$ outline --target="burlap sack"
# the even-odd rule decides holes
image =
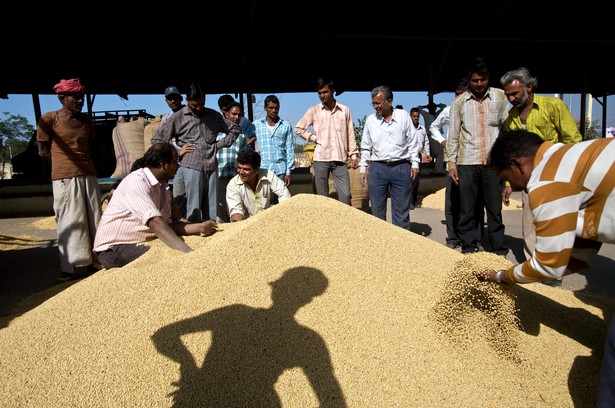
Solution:
[[[143,143],[144,153],[150,148],[151,144],[151,140],[156,131],[161,125],[161,115],[160,115],[150,120],[150,123],[145,126],[143,137]]]
[[[116,159],[116,169],[110,178],[123,178],[129,173],[134,162],[144,156],[144,129],[151,122],[143,117],[136,120],[132,120],[128,122],[122,122],[117,124],[112,133],[112,137]]]

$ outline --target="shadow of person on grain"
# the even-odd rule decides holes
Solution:
[[[603,319],[582,308],[570,308],[542,295],[525,289],[520,285],[515,285],[515,291],[517,298],[518,315],[523,331],[531,335],[537,336],[540,331],[540,326],[544,325],[558,332],[564,336],[588,348],[592,353],[588,356],[577,356],[570,370],[568,380],[568,388],[575,407],[596,406],[599,378],[602,362],[604,343],[608,326]],[[575,292],[575,296],[587,298],[587,303],[591,303],[600,308],[599,295],[583,294]]]
[[[271,283],[273,305],[267,309],[238,304],[222,307],[182,321],[175,322],[156,331],[152,337],[152,341],[159,352],[180,364],[180,380],[173,384],[178,387],[174,394],[175,406],[246,406],[279,407],[282,403],[273,386],[285,370],[297,367],[302,369],[313,389],[320,406],[335,407],[346,407],[346,402],[342,390],[334,374],[329,352],[323,339],[318,333],[296,321],[294,316],[301,307],[307,305],[314,297],[324,293],[328,285],[328,280],[319,270],[307,267],[297,267],[288,270],[278,279]],[[181,337],[187,333],[211,331],[211,344],[200,369],[195,358],[182,342]]]

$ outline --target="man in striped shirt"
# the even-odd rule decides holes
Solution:
[[[94,242],[94,251],[98,256],[99,262],[107,269],[123,266],[133,261],[147,251],[149,247],[137,244],[158,238],[170,247],[184,253],[193,250],[178,236],[187,235],[209,235],[217,229],[216,224],[210,220],[193,224],[171,220],[171,208],[172,196],[167,181],[174,177],[179,166],[177,150],[169,143],[156,143],[151,146],[140,161],[141,168],[133,171],[120,182],[101,218]]]
[[[458,232],[462,242],[462,253],[478,252],[480,236],[477,227],[481,221],[477,219],[477,206],[484,206],[487,218],[487,232],[491,252],[505,256],[509,251],[504,245],[505,227],[502,220],[502,195],[504,187],[488,163],[488,153],[499,134],[500,130],[508,115],[508,101],[503,90],[488,86],[490,73],[485,60],[475,57],[466,72],[470,89],[454,100],[450,108],[449,131],[446,149],[449,169],[449,176],[454,184],[459,186],[460,202],[460,216],[458,226]]]
[[[603,243],[615,243],[615,140],[611,138],[589,140],[571,144],[547,142],[535,133],[522,129],[502,132],[494,144],[490,154],[490,161],[499,177],[509,182],[513,190],[526,191],[536,231],[535,249],[532,257],[523,263],[502,271],[486,271],[480,278],[488,281],[507,283],[523,283],[547,281],[588,269]],[[605,352],[598,407],[615,407],[615,324],[613,319],[609,333]]]
[[[314,152],[312,170],[313,168],[316,191],[318,195],[329,196],[329,175],[333,176],[334,185],[338,196],[338,201],[351,205],[350,180],[347,161],[350,156],[353,169],[357,169],[359,161],[354,128],[351,112],[348,107],[337,102],[334,96],[335,90],[333,80],[320,78],[317,83],[317,91],[321,103],[310,107],[294,128],[295,133],[309,143],[313,141],[316,145]],[[309,131],[309,127],[313,127],[314,133]]]

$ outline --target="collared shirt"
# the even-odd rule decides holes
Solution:
[[[500,130],[508,115],[509,103],[502,89],[490,87],[480,101],[469,90],[454,100],[451,106],[449,120],[449,131],[446,149],[448,163],[455,163],[461,165],[486,165],[491,147],[499,135]]]
[[[410,160],[413,168],[419,168],[419,145],[418,140],[414,135],[414,128],[409,113],[402,109],[394,109],[391,121],[387,123],[384,118],[376,113],[374,113],[367,117],[364,126],[361,143],[361,149],[360,172],[364,173],[369,161],[387,161]]]
[[[167,184],[159,182],[149,168],[142,168],[132,172],[122,180],[114,191],[111,199],[101,218],[96,234],[93,249],[98,252],[107,250],[111,245],[139,243],[154,239],[157,237],[147,225],[148,221],[154,217],[161,216],[165,222],[171,223],[171,208],[172,194]]]
[[[182,158],[182,166],[196,170],[205,171],[217,171],[216,151],[221,148],[230,146],[237,139],[241,127],[226,120],[219,112],[205,107],[201,119],[193,113],[187,105],[170,117],[165,123],[160,126],[152,138],[152,143],[167,143],[174,139],[176,145],[180,148],[187,143],[195,143],[196,149],[192,152],[186,153]],[[226,133],[225,137],[217,142],[217,136],[219,132]]]
[[[322,103],[316,105],[309,108],[305,114],[295,126],[295,133],[307,141],[316,139],[316,145],[313,157],[313,161],[331,161],[346,162],[349,156],[358,155],[358,149],[356,143],[356,138],[350,108],[337,102],[333,110],[329,110],[327,106]],[[311,126],[315,132],[315,134],[307,129]]]
[[[217,153],[218,165],[218,172],[219,178],[229,178],[234,177],[237,173],[237,156],[240,150],[247,146],[247,137],[244,133],[240,133],[237,139],[230,147],[226,147],[219,149]],[[223,133],[218,133],[218,140],[223,139],[226,135]]]
[[[533,104],[527,116],[525,124],[521,121],[519,108],[515,107],[511,108],[507,119],[504,126],[510,130],[525,129],[537,134],[545,140],[553,142],[570,143],[576,143],[582,141],[582,136],[578,128],[574,119],[567,106],[561,99],[550,96],[546,96],[534,95]]]
[[[268,208],[271,206],[271,194],[277,194],[280,203],[286,200],[292,196],[284,183],[272,170],[259,169],[257,186],[255,191],[242,181],[239,175],[231,179],[227,187],[227,192],[226,197],[230,217],[234,214],[242,214],[244,219]]]
[[[424,154],[428,156],[430,155],[430,150],[429,139],[426,131],[424,127],[419,123],[414,130],[415,137],[419,145],[418,147],[419,153]]]
[[[587,268],[598,252],[600,243],[615,243],[615,172],[609,170],[615,165],[615,139],[596,139],[571,144],[555,143],[546,140],[539,148],[534,159],[534,167],[527,186],[529,205],[532,212],[536,229],[536,238],[535,251],[531,259],[508,269],[505,274],[505,281],[527,282],[551,280],[563,276],[567,270],[571,257],[581,262],[570,272],[576,272],[580,269]],[[594,241],[595,247],[586,244],[581,247],[574,248],[576,238]]]
[[[447,130],[447,134],[443,136],[444,127],[448,125],[449,119],[450,105],[445,107],[431,124],[429,129],[431,133],[432,138],[440,144],[448,138],[448,128]]]
[[[240,119],[239,125],[242,133],[246,136],[246,139],[250,139],[252,136],[256,136],[256,130],[254,125],[249,119],[244,116],[241,116]]]
[[[269,127],[266,118],[259,119],[254,122],[261,158],[261,168],[273,170],[277,176],[290,175],[295,166],[294,143],[294,137],[291,125],[286,121],[280,118],[273,128]]]

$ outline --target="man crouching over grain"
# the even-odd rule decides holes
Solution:
[[[568,274],[588,269],[603,243],[615,243],[615,170],[615,140],[606,138],[583,141],[572,144],[556,143],[544,140],[536,134],[525,130],[518,130],[501,133],[493,145],[490,154],[490,161],[499,177],[509,182],[513,190],[526,192],[536,231],[535,250],[531,258],[523,263],[501,271],[487,271],[480,277],[487,281],[507,283],[525,283],[552,280]],[[615,318],[609,330],[604,356],[598,407],[615,407]]]
[[[193,223],[180,222],[172,220],[171,213],[172,195],[167,181],[174,177],[179,166],[178,155],[174,147],[166,143],[158,143],[151,146],[140,161],[138,167],[120,182],[100,220],[94,243],[94,249],[100,263],[106,268],[121,267],[136,259],[149,249],[145,246],[140,246],[136,244],[158,238],[170,247],[186,253],[193,250],[178,236],[203,234],[208,236],[217,230],[216,222],[208,221]]]
[[[261,169],[261,159],[260,154],[251,149],[251,147],[247,147],[239,152],[237,159],[237,174],[229,183],[227,187],[226,198],[231,222],[240,221],[247,218],[272,206],[271,200],[274,193],[280,203],[291,197],[290,192],[283,181],[271,170]]]

